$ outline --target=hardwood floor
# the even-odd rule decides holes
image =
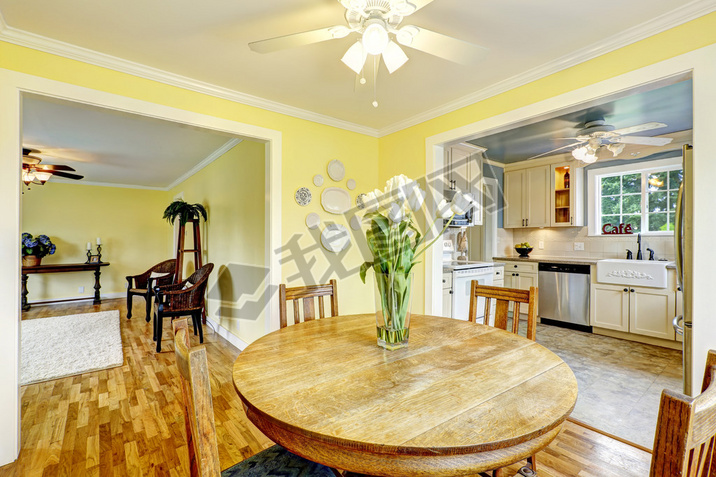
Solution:
[[[125,362],[121,367],[21,387],[22,429],[22,449],[17,461],[0,468],[0,476],[188,476],[187,454],[177,375],[168,324],[165,324],[163,353],[154,352],[151,324],[144,321],[144,302],[135,299],[132,319],[127,321],[124,300],[107,300],[98,307],[87,303],[37,306],[22,315],[26,319],[119,309]],[[569,422],[559,437],[538,456],[539,477],[611,476],[620,477],[648,475],[651,454]],[[231,381],[231,367],[239,351],[205,326],[205,342],[208,354],[221,466],[225,468],[271,445],[270,441],[247,420]],[[508,468],[506,475],[514,475],[522,464],[516,464]]]

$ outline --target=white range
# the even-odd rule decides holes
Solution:
[[[490,262],[468,261],[445,261],[443,265],[443,316],[464,320],[468,320],[470,299],[471,282],[476,279],[480,285],[493,285],[493,273],[494,263]],[[482,323],[484,316],[484,298],[478,300],[478,323]]]

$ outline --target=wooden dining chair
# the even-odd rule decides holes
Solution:
[[[206,349],[203,345],[191,348],[190,344],[187,318],[173,320],[176,362],[179,372],[191,477],[239,477],[299,476],[304,477],[335,477],[333,470],[328,467],[315,463],[291,453],[282,447],[275,445],[221,472],[220,466]]]
[[[650,477],[707,477],[716,475],[715,449],[716,441],[716,351],[710,350],[708,354],[701,394],[694,398],[668,390],[662,392],[651,463]]]
[[[283,283],[279,287],[279,293],[280,307],[279,311],[280,321],[280,328],[284,328],[288,326],[287,311],[287,302],[292,301],[293,307],[294,324],[301,322],[301,317],[300,310],[303,309],[303,321],[310,321],[316,318],[315,313],[315,305],[314,298],[317,298],[318,302],[319,318],[325,318],[323,296],[330,296],[331,316],[338,316],[337,282],[334,278],[327,284],[288,288]]]
[[[519,329],[519,315],[526,309],[521,305],[526,305],[527,319],[527,328],[526,337],[532,341],[536,341],[536,322],[537,318],[536,307],[538,299],[538,287],[532,287],[528,290],[517,289],[479,285],[477,281],[472,281],[470,298],[469,321],[475,322],[478,315],[478,297],[485,298],[485,313],[484,324],[490,324],[492,300],[495,300],[494,326],[507,331],[508,317],[511,302],[513,315],[512,326],[512,332],[517,334]]]
[[[146,312],[145,321],[150,322],[151,305],[155,286],[165,286],[171,284],[174,278],[176,263],[176,259],[168,259],[153,266],[141,274],[132,276],[126,276],[127,284],[127,319],[132,318],[132,300],[134,296],[141,296],[145,298]]]
[[[477,280],[473,280],[471,287],[469,314],[469,321],[475,322],[478,315],[478,298],[483,297],[485,301],[484,306],[484,323],[489,325],[491,316],[492,300],[495,300],[494,326],[507,331],[508,317],[511,302],[513,315],[511,331],[518,335],[520,311],[525,309],[522,305],[526,305],[527,311],[527,326],[526,337],[532,341],[536,341],[536,306],[538,298],[538,290],[535,286],[527,290],[479,285]],[[536,455],[532,455],[527,460],[530,468],[520,470],[521,475],[529,475],[537,472],[537,462]],[[502,469],[494,469],[491,477],[501,477],[503,473]]]

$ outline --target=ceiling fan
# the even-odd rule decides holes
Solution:
[[[40,164],[42,159],[34,155],[40,153],[39,149],[23,148],[22,165],[22,179],[25,185],[35,184],[42,185],[50,179],[53,175],[69,179],[78,180],[83,179],[84,176],[73,174],[67,171],[75,172],[74,168],[64,165],[44,165]]]
[[[341,60],[358,75],[362,71],[368,55],[382,56],[389,73],[393,73],[409,59],[397,43],[456,63],[471,64],[483,58],[487,50],[486,48],[413,25],[401,25],[403,19],[432,2],[434,0],[337,0],[346,8],[345,17],[348,25],[338,25],[249,43],[249,47],[255,52],[266,53],[345,37],[352,33],[359,33],[362,37],[349,48]],[[395,38],[396,42],[391,39],[391,35]]]
[[[614,126],[608,125],[604,119],[595,119],[585,123],[584,128],[578,131],[575,137],[562,139],[577,140],[575,142],[529,158],[530,159],[552,154],[560,150],[579,146],[571,151],[574,158],[586,163],[594,163],[597,159],[597,152],[603,148],[612,153],[615,158],[624,150],[626,144],[630,144],[654,146],[662,146],[672,142],[672,138],[637,136],[631,136],[631,134],[666,127],[666,124],[658,122],[651,122],[615,130]]]

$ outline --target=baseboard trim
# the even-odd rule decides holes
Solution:
[[[592,426],[572,417],[567,418],[568,421],[609,438],[610,438],[648,453],[652,455],[652,449],[649,449],[643,446],[620,437],[609,433]]]
[[[242,351],[249,345],[225,328],[219,323],[213,320],[207,316],[207,324],[210,324],[213,330],[220,336],[227,340],[231,344],[238,349]]]

